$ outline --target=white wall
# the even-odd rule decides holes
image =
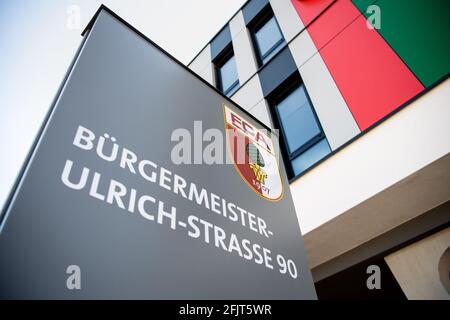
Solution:
[[[346,147],[291,184],[291,190],[300,224],[301,229],[304,234],[309,232],[343,213],[367,199],[450,152],[450,78],[375,128]]]
[[[450,243],[450,227],[439,232],[389,255],[384,258],[400,286],[408,299],[419,300],[450,300],[450,295],[442,283],[439,272],[439,262],[445,251],[448,250]],[[443,270],[448,280],[448,270]]]

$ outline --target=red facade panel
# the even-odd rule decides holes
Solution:
[[[301,14],[302,20],[305,26],[311,22],[315,18],[329,5],[335,0],[291,0],[292,3],[296,10],[299,15]]]

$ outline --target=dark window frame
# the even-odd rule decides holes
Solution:
[[[222,78],[220,74],[220,70],[231,58],[235,57],[233,49],[231,42],[229,45],[225,47],[223,51],[213,60],[214,70],[215,76],[216,86],[224,95],[228,96],[228,94],[234,90],[239,87],[239,77],[232,83],[226,91],[224,91],[222,83]],[[237,64],[235,67],[237,73]],[[235,62],[236,64],[236,59]]]
[[[271,59],[265,62],[263,60],[267,57],[271,55],[275,50],[279,49],[280,52],[283,47],[283,44],[286,44],[283,34],[276,18],[269,4],[252,20],[248,26],[248,30],[249,30],[257,62],[260,67],[268,63]],[[273,18],[277,28],[281,35],[281,39],[280,39],[263,55],[261,52],[259,44],[255,34],[266,24]]]
[[[285,160],[285,166],[290,180],[291,179],[297,176],[295,173],[291,162],[296,158],[308,150],[323,139],[326,139],[326,135],[320,122],[308,92],[298,72],[296,72],[287,79],[268,97],[270,109],[274,127],[279,130],[281,140],[280,147],[282,155]],[[301,146],[292,152],[289,149],[287,138],[277,106],[282,101],[286,98],[302,85],[304,86],[305,94],[317,124],[320,130],[320,133],[311,138]]]

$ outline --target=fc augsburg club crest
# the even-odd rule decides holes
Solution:
[[[279,169],[273,143],[271,138],[261,130],[256,128],[242,117],[230,109],[225,105],[223,105],[228,147],[228,151],[235,167],[246,183],[258,194],[268,200],[276,201],[281,199],[283,192],[283,188]]]

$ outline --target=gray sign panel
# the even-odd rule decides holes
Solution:
[[[64,298],[213,299],[312,299],[316,297],[284,168],[279,168],[270,156],[277,141],[263,134],[264,127],[129,26],[104,7],[96,17],[77,56],[21,177],[3,212],[0,239],[0,297],[5,298]],[[254,163],[233,164],[233,151],[231,147],[222,155],[229,164],[176,164],[173,160],[174,150],[184,133],[192,133],[192,154],[177,154],[197,162],[206,161],[197,153],[199,131],[203,132],[203,144],[209,134],[221,133],[229,143],[232,139],[225,132],[227,126],[254,144],[246,151]]]

